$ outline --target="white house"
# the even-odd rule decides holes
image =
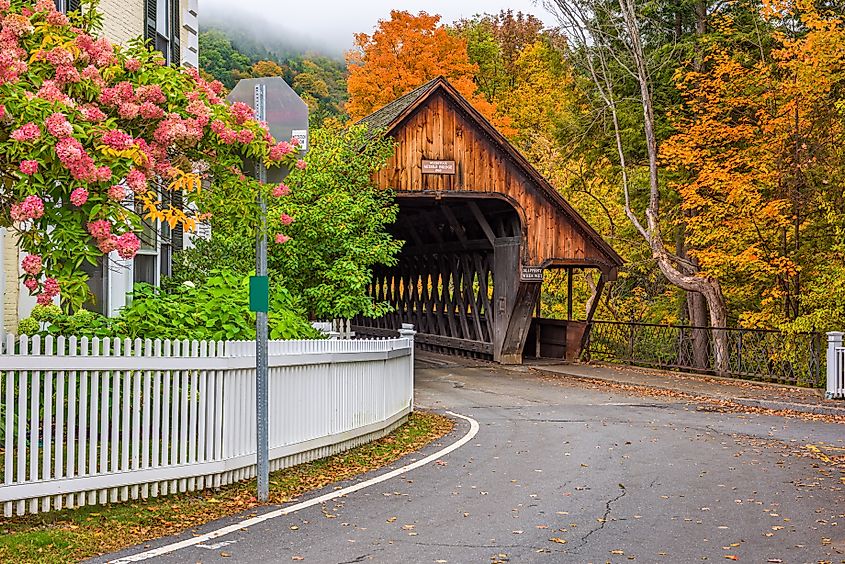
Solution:
[[[123,43],[140,36],[151,40],[170,62],[198,68],[198,0],[101,0],[99,8],[103,13],[103,34],[114,42]],[[106,265],[90,268],[90,287],[97,300],[90,308],[105,314],[112,315],[125,305],[127,294],[137,280],[157,284],[163,275],[169,273],[172,252],[182,247],[182,232],[170,233],[166,227],[158,232],[151,228],[142,239],[144,243],[135,259],[125,261],[113,253]],[[0,227],[0,289],[4,298],[0,308],[0,333],[16,331],[18,320],[29,316],[36,301],[20,283],[20,253],[13,236]],[[55,0],[58,9],[65,12],[79,9],[80,0]]]

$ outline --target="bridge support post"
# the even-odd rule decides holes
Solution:
[[[497,238],[494,245],[494,270],[493,274],[494,290],[494,312],[495,316],[493,346],[493,360],[504,364],[521,364],[524,347],[530,326],[533,313],[540,295],[541,283],[531,283],[521,282],[519,278],[521,237]]]

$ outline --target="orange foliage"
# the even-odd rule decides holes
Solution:
[[[468,60],[466,40],[451,34],[441,23],[439,15],[430,15],[424,12],[414,15],[406,11],[392,10],[390,20],[381,20],[373,35],[362,33],[355,35],[355,48],[347,53],[349,101],[346,108],[352,119],[357,120],[366,116],[406,93],[439,76],[443,76],[489,120],[501,129],[507,129],[508,121],[496,116],[496,106],[475,93],[477,89],[473,77],[478,68]]]
[[[845,27],[841,18],[820,15],[809,0],[798,0],[787,7],[766,3],[763,14],[769,20],[798,16],[805,32],[792,38],[773,32],[776,43],[772,51],[749,62],[749,57],[725,47],[715,48],[705,58],[703,71],[678,72],[677,84],[684,100],[683,113],[672,117],[677,133],[662,146],[661,156],[665,165],[676,175],[672,186],[680,193],[690,251],[707,273],[721,279],[739,304],[761,303],[769,318],[746,314],[746,323],[769,322],[798,314],[798,276],[803,265],[814,262],[811,242],[825,228],[814,221],[815,211],[828,196],[826,176],[839,156],[844,131],[835,101],[835,87],[845,79]]]

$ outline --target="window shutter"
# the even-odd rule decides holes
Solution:
[[[155,48],[156,34],[157,0],[145,0],[145,14],[144,39],[148,41],[152,41],[152,47]]]
[[[68,0],[67,5],[67,11],[68,13],[73,12],[79,12],[81,8],[81,0]]]
[[[170,0],[171,14],[170,46],[171,50],[170,59],[171,64],[177,66],[181,65],[181,56],[180,37],[181,33],[180,6],[180,0]]]
[[[178,252],[184,250],[184,227],[179,223],[171,232],[171,242],[172,252]],[[175,191],[171,193],[171,204],[175,209],[184,210],[184,203],[182,191]]]

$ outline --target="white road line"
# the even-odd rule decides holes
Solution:
[[[136,554],[109,561],[109,564],[124,564],[146,560],[157,557],[212,540],[275,518],[287,515],[303,509],[341,497],[388,480],[433,462],[459,448],[474,438],[479,430],[479,424],[475,419],[452,412],[446,412],[451,415],[470,422],[470,429],[461,439],[441,450],[418,461],[370,479],[298,504],[272,511],[262,515],[247,519],[202,535]]]

